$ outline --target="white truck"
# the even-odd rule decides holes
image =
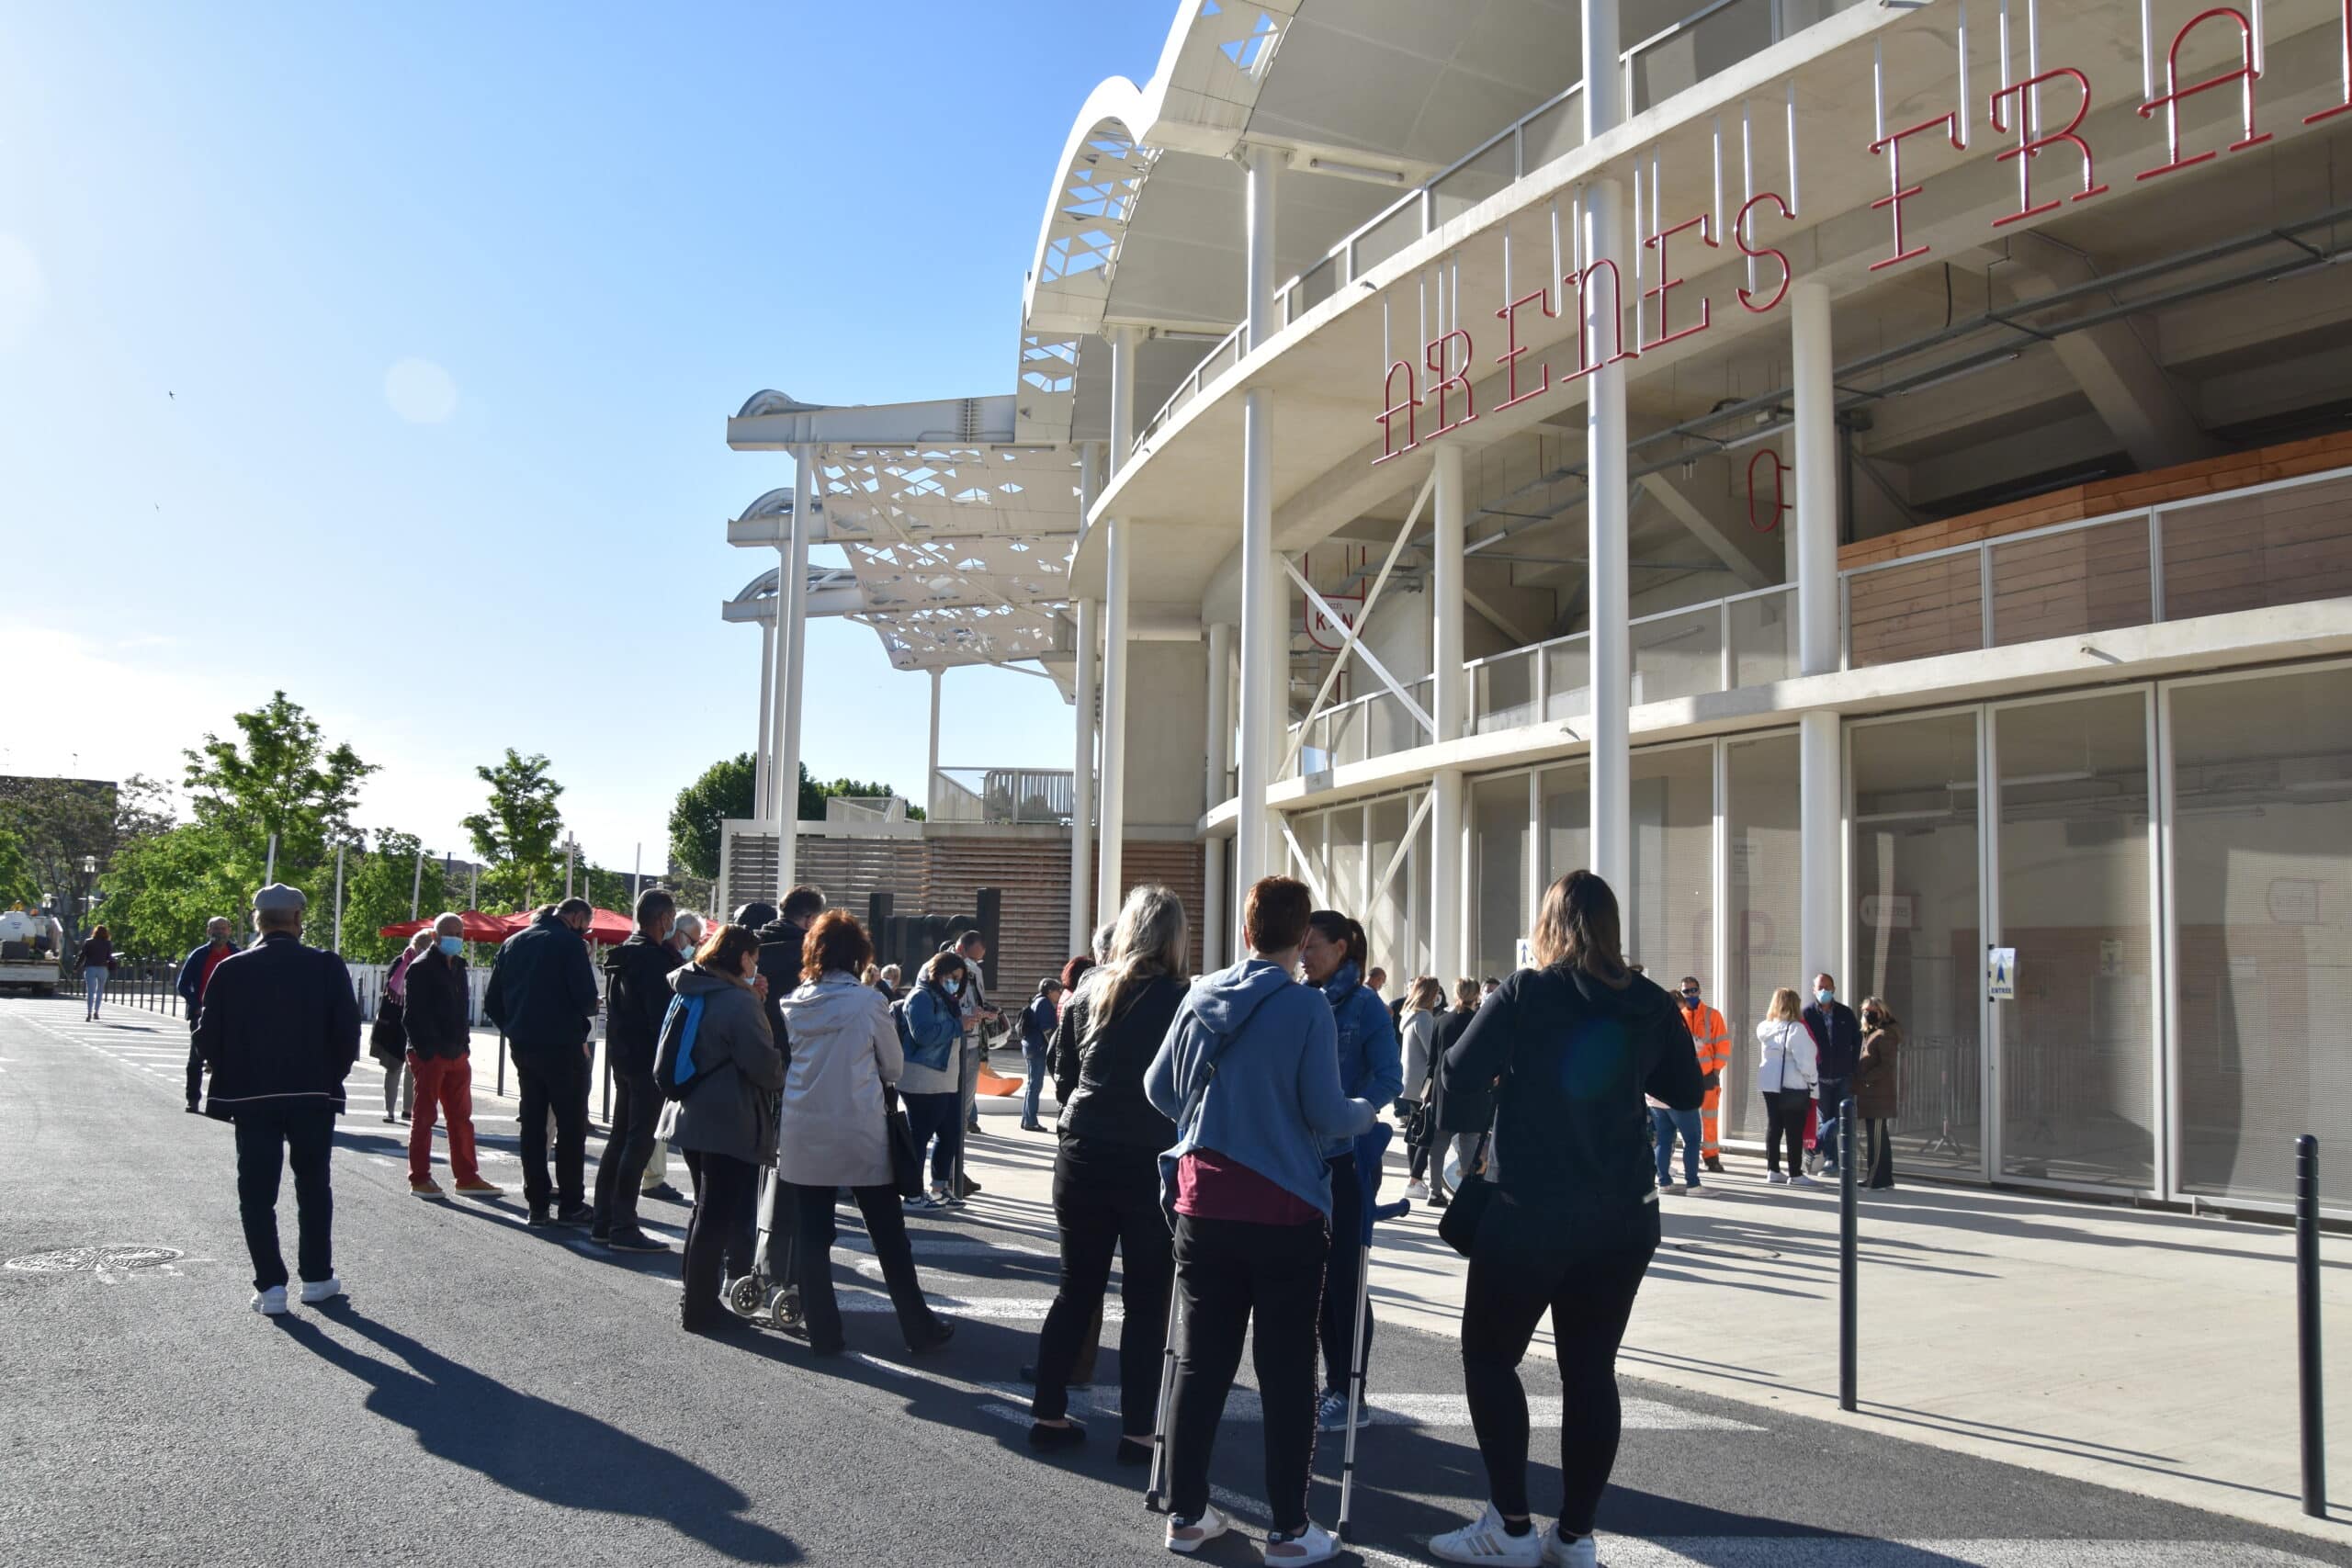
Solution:
[[[61,923],[48,915],[28,911],[20,905],[0,913],[0,990],[25,988],[47,992],[54,990],[61,977],[61,951],[64,936]]]

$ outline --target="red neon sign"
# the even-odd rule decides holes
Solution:
[[[2306,117],[2303,124],[2315,124],[2338,115],[2352,112],[2352,0],[2341,0],[2340,8],[2341,77],[2346,94],[2346,102]]]
[[[1871,265],[1870,270],[1878,270],[1928,254],[1931,247],[1924,243],[1909,249],[1905,247],[1903,205],[1924,190],[1923,185],[1904,186],[1901,164],[1902,142],[1910,136],[1940,128],[1952,149],[1964,151],[1964,143],[1959,139],[1957,112],[1949,113],[1892,133],[1868,144],[1873,155],[1883,153],[1889,158],[1891,194],[1871,203],[1872,209],[1891,208],[1895,254]]]
[[[1577,292],[1578,367],[1576,372],[1562,378],[1565,385],[1593,374],[1603,366],[1638,357],[1639,348],[1628,351],[1623,343],[1622,276],[1614,261],[1603,256],[1578,272],[1563,276],[1563,285],[1573,282]],[[1589,292],[1596,275],[1603,268],[1607,269],[1611,286],[1609,317],[1613,335],[1613,352],[1608,359],[1597,363],[1591,358],[1590,321],[1599,311],[1587,310]]]
[[[1506,352],[1498,357],[1496,363],[1506,367],[1506,399],[1496,408],[1498,412],[1548,390],[1551,385],[1551,375],[1548,361],[1538,362],[1543,374],[1540,384],[1523,393],[1518,388],[1519,361],[1530,351],[1519,343],[1517,335],[1517,316],[1520,310],[1531,303],[1540,302],[1542,313],[1545,319],[1555,319],[1556,314],[1552,308],[1550,291],[1547,286],[1532,293],[1520,297],[1494,313],[1505,323],[1507,338]]]
[[[1770,533],[1777,529],[1789,508],[1786,499],[1785,477],[1793,468],[1782,460],[1775,450],[1766,447],[1752,457],[1747,468],[1747,516],[1752,529],[1760,533]],[[1770,515],[1760,523],[1758,518],[1758,491],[1756,471],[1758,465],[1768,461],[1772,465],[1772,495]]]
[[[1382,430],[1383,455],[1374,460],[1374,467],[1418,446],[1417,418],[1421,400],[1418,393],[1413,366],[1407,360],[1396,360],[1390,365],[1384,379],[1384,409],[1375,418]],[[1393,441],[1393,421],[1400,412],[1406,416],[1407,439],[1403,447],[1396,447]],[[1406,377],[1405,399],[1401,403],[1395,398],[1395,381],[1399,371]]]
[[[2084,189],[2070,199],[2078,202],[2109,191],[2108,185],[2095,183],[2093,150],[2077,131],[2091,107],[2091,88],[2086,74],[2074,67],[2057,67],[1993,94],[1990,109],[1996,132],[2007,133],[2010,128],[2004,123],[2002,110],[2005,100],[2015,98],[2018,106],[2017,131],[2019,145],[1998,154],[1996,161],[2015,161],[2018,164],[2019,210],[1992,221],[1996,228],[2056,209],[2062,203],[2055,197],[2036,205],[2031,199],[2030,169],[2032,157],[2059,143],[2071,143],[2082,155]],[[2080,98],[2072,119],[2062,129],[2045,136],[2036,136],[2033,90],[2042,84],[2063,77],[2072,79],[2079,88]]]
[[[1645,246],[1657,251],[1657,285],[1643,293],[1643,299],[1657,299],[1659,336],[1644,346],[1651,349],[1705,331],[1712,324],[1711,301],[1702,298],[1701,318],[1697,324],[1677,331],[1668,329],[1669,292],[1687,281],[1679,276],[1668,277],[1668,241],[1674,235],[1698,228],[1702,243],[1711,249],[1719,248],[1712,231],[1712,216],[1703,213],[1659,232],[1644,241]]]
[[[1781,302],[1792,282],[1792,267],[1786,254],[1777,248],[1754,246],[1749,239],[1752,232],[1751,211],[1760,204],[1769,201],[1776,206],[1783,220],[1792,220],[1794,215],[1787,202],[1777,193],[1767,191],[1751,197],[1741,207],[1733,225],[1734,241],[1744,256],[1752,261],[1770,256],[1778,262],[1783,276],[1770,298],[1758,304],[1758,297],[1743,285],[1736,290],[1740,304],[1754,314],[1768,313]]]
[[[1429,386],[1429,397],[1435,401],[1437,424],[1430,434],[1434,438],[1477,418],[1474,391],[1469,378],[1473,344],[1470,333],[1458,328],[1441,334],[1427,344],[1424,358],[1426,367],[1436,378]],[[1458,388],[1465,408],[1459,420],[1448,417],[1449,393]],[[1452,346],[1457,339],[1462,349],[1458,368],[1450,368],[1453,364]]]
[[[2252,24],[2243,13],[2226,6],[2204,10],[2179,29],[2166,55],[2166,92],[2139,107],[2138,113],[2143,118],[2153,118],[2160,107],[2166,114],[2169,163],[2136,176],[2141,182],[2209,161],[2219,155],[2214,149],[2183,159],[2180,150],[2179,105],[2196,95],[2237,82],[2242,84],[2243,136],[2227,149],[2233,153],[2271,140],[2269,133],[2256,133],[2255,112],[2255,86],[2259,74],[2255,66]],[[2206,22],[2225,17],[2235,24],[2240,33],[2241,62],[2238,67],[2183,87],[2178,82],[2178,54],[2190,33]]]

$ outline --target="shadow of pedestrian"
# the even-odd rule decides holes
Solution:
[[[320,1358],[372,1387],[364,1405],[372,1414],[412,1429],[426,1453],[480,1473],[501,1487],[561,1507],[658,1519],[735,1561],[776,1564],[797,1562],[803,1554],[791,1540],[743,1516],[752,1500],[729,1481],[593,1416],[512,1388],[429,1349],[410,1337],[345,1305],[334,1311],[330,1319],[406,1362],[406,1368],[363,1353],[306,1320],[290,1315],[275,1320],[284,1333]]]

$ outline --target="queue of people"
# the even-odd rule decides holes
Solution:
[[[1054,1087],[1059,1283],[1039,1336],[1028,1442],[1043,1454],[1084,1444],[1068,1396],[1090,1373],[1114,1257],[1123,1259],[1119,1462],[1165,1462],[1168,1547],[1189,1554],[1232,1527],[1208,1493],[1208,1465],[1245,1344],[1255,1347],[1273,1562],[1317,1562],[1338,1549],[1306,1507],[1317,1429],[1346,1426],[1348,1378],[1368,1359],[1374,1321],[1355,1313],[1368,1190],[1355,1152],[1385,1108],[1408,1128],[1408,1195],[1466,1206],[1448,1233],[1469,1258],[1461,1334],[1465,1385],[1489,1494],[1478,1517],[1430,1542],[1450,1562],[1591,1563],[1593,1515],[1615,1461],[1620,1421],[1613,1360],[1654,1251],[1677,1145],[1689,1193],[1723,1166],[1702,1107],[1720,1101],[1731,1042],[1693,976],[1669,995],[1625,960],[1615,893],[1581,871],[1546,891],[1532,943],[1536,964],[1492,986],[1416,977],[1391,1010],[1359,924],[1281,876],[1247,890],[1240,963],[1193,978],[1187,911],[1166,886],[1136,887],[1095,945],[1037,987],[1020,1020],[1032,1077],[1023,1123],[1038,1128],[1043,1079]],[[839,1202],[857,1204],[909,1350],[936,1349],[956,1331],[924,1296],[904,1213],[960,1202],[968,1024],[983,1009],[974,942],[952,942],[926,961],[903,999],[877,982],[865,931],[811,888],[708,929],[657,887],[639,898],[634,934],[607,957],[615,1104],[592,1207],[581,1187],[593,980],[581,901],[549,907],[500,951],[484,1007],[515,1046],[528,1223],[580,1225],[617,1251],[665,1249],[639,1228],[635,1204],[657,1149],[681,1150],[695,1189],[683,1257],[682,1327],[701,1335],[751,1331],[721,1292],[754,1269],[755,1213],[781,1235],[809,1348],[834,1355],[848,1348],[832,1279]],[[254,1309],[283,1314],[290,1280],[278,1248],[275,1204],[282,1169],[295,1171],[302,1301],[336,1296],[327,1157],[360,1027],[343,961],[300,943],[303,895],[275,885],[254,897],[255,944],[237,952],[219,920],[184,964],[207,1113],[237,1124],[240,1210],[254,1265]],[[1861,1180],[1888,1186],[1900,1025],[1878,997],[1849,1014],[1824,974],[1809,1004],[1783,987],[1757,1030],[1770,1183],[1815,1186],[1800,1145],[1807,1110],[1850,1081]],[[411,1190],[433,1198],[432,1128],[446,1120],[456,1194],[488,1198],[473,1138],[462,920],[451,913],[417,936],[388,989],[413,1101]],[[1564,1387],[1560,1512],[1548,1530],[1529,1511],[1526,1404],[1517,1368],[1547,1314]],[[1175,1306],[1184,1325],[1164,1393],[1157,1382]]]

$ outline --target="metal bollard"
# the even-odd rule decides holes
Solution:
[[[2327,1515],[2324,1465],[2324,1420],[2322,1398],[2322,1342],[2320,1308],[2319,1188],[2316,1138],[2307,1133],[2296,1140],[2296,1279],[2301,1413],[2302,1511],[2308,1517],[2324,1519]]]
[[[498,1037],[497,1050],[496,1093],[501,1098],[504,1097],[507,1058],[506,1039],[502,1030]]]
[[[1851,1413],[1858,1409],[1858,1205],[1856,1178],[1856,1100],[1849,1095],[1840,1105],[1838,1142],[1839,1173],[1839,1403],[1842,1410]]]

